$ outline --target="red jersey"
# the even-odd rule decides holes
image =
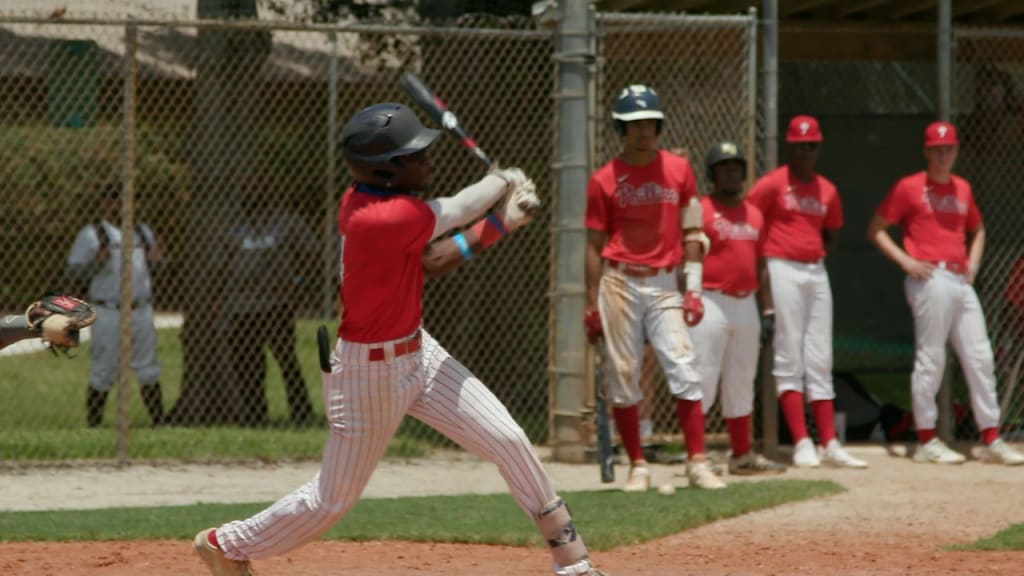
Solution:
[[[811,182],[805,182],[791,176],[788,165],[784,165],[762,176],[755,184],[746,198],[763,213],[765,225],[764,256],[804,262],[815,262],[826,256],[822,233],[822,229],[836,229],[843,225],[843,217],[840,199],[836,188],[828,179],[816,174]]]
[[[1024,312],[1024,257],[1020,257],[1015,263],[1004,295],[1005,300],[1012,306]],[[1024,326],[1020,326],[1021,330],[1024,331]]]
[[[921,261],[936,262],[942,261],[967,267],[967,259],[965,230],[976,230],[981,224],[981,217],[968,181],[954,175],[948,183],[938,183],[927,179],[926,173],[922,171],[905,177],[897,182],[875,212],[887,221],[901,226],[904,250],[912,257]]]
[[[763,232],[764,221],[760,210],[745,200],[734,206],[728,206],[708,197],[702,197],[702,201],[705,233],[710,237],[710,249],[703,259],[703,288],[733,292],[755,291],[758,287],[757,264],[763,243]]]
[[[436,217],[424,201],[408,195],[360,184],[348,190],[342,199],[338,215],[338,229],[343,241],[341,297],[343,310],[337,336],[352,342],[370,343],[397,339],[412,333],[421,325],[423,283],[422,254],[432,235]]]
[[[683,257],[680,210],[692,198],[697,196],[695,178],[688,160],[660,149],[654,160],[645,166],[637,167],[628,165],[617,157],[594,172],[588,184],[585,223],[586,228],[607,234],[608,240],[602,251],[602,258],[655,268],[676,266]]]

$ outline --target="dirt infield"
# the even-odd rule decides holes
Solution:
[[[1024,553],[942,551],[944,545],[970,542],[1024,520],[1024,470],[970,463],[952,468],[917,465],[874,448],[853,449],[872,464],[870,471],[789,471],[791,477],[832,479],[849,488],[844,494],[744,515],[642,545],[594,553],[598,565],[615,576],[632,575],[782,576],[806,574],[837,576],[913,576],[1019,574],[1024,563]],[[349,575],[370,576],[413,574],[428,576],[482,574],[505,576],[550,573],[547,553],[540,549],[441,544],[317,542],[283,557],[254,563],[259,576]],[[84,576],[205,574],[186,541],[52,544],[54,543],[0,543],[0,574],[16,576],[39,575]],[[429,478],[436,492],[452,493],[446,486],[473,485],[481,492],[504,490],[499,476],[486,464],[463,459],[457,462],[417,463],[416,477]],[[391,482],[409,471],[406,463],[386,463],[371,482],[367,496],[405,495],[407,483]],[[551,472],[562,490],[600,487],[593,468],[550,464]],[[274,477],[273,472],[244,470],[207,470],[206,484],[211,477],[237,488],[249,479]],[[3,476],[6,495],[0,495],[0,508],[13,509],[9,496],[35,480],[32,473]],[[281,477],[306,476],[303,467],[281,467]],[[660,466],[655,472],[657,482],[667,480],[677,470]],[[130,470],[105,472],[110,475],[141,473]],[[281,493],[282,480],[268,482]],[[100,493],[94,477],[86,481]],[[187,477],[205,478],[191,469]],[[52,494],[50,485],[38,488]]]

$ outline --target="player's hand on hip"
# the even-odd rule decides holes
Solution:
[[[760,343],[762,347],[766,347],[773,342],[775,327],[775,315],[773,310],[762,314],[760,324]]]
[[[598,308],[594,306],[586,306],[584,313],[584,326],[587,338],[590,343],[594,343],[603,336],[603,330],[600,313]]]
[[[540,211],[540,200],[536,193],[535,183],[525,175],[520,168],[509,168],[501,170],[494,171],[493,174],[505,180],[507,184],[505,196],[498,211],[498,215],[509,232],[514,230],[530,222]]]
[[[914,259],[911,259],[902,266],[905,273],[912,278],[917,279],[927,279],[931,277],[934,266],[926,262]]]
[[[692,291],[687,291],[684,295],[682,308],[684,320],[688,326],[696,326],[702,320],[704,313],[704,308],[699,293]]]

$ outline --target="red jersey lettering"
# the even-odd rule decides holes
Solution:
[[[746,199],[762,212],[765,224],[764,256],[804,262],[813,262],[825,257],[825,249],[821,231],[825,229],[836,229],[843,225],[843,217],[840,199],[835,186],[824,177],[816,174],[810,182],[801,181],[790,175],[788,164],[769,172],[757,181]]]
[[[680,224],[680,209],[697,195],[694,173],[687,159],[660,150],[652,162],[642,167],[629,166],[617,157],[603,166],[591,177],[587,190],[586,228],[606,233],[609,239],[602,251],[602,258],[656,268],[674,266],[680,262],[683,255]]]
[[[921,261],[954,263],[966,267],[967,260],[965,231],[975,231],[982,223],[981,215],[976,205],[970,185],[966,180],[954,175],[949,183],[940,183],[929,180],[923,171],[903,178],[895,184],[876,212],[881,217],[891,223],[901,225],[904,249],[912,257]]]
[[[705,289],[733,292],[755,291],[758,287],[757,264],[763,242],[763,217],[760,211],[746,200],[735,206],[728,206],[706,196],[702,201],[705,232],[711,240],[710,249],[703,261],[703,285]]]
[[[436,217],[424,201],[411,196],[360,185],[348,190],[343,197],[338,214],[338,232],[343,238],[341,299],[344,308],[337,336],[349,341],[366,343],[393,340],[411,334],[421,325],[423,288],[422,254],[433,233]]]

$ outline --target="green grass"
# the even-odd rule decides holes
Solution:
[[[72,359],[54,358],[45,352],[0,358],[0,461],[107,459],[116,457],[116,399],[112,392],[102,428],[92,431],[85,427],[84,395],[89,371],[89,346],[87,342]],[[153,429],[138,396],[137,385],[133,382],[131,391],[129,459],[147,459],[235,460],[242,459],[319,459],[326,436],[326,423],[296,428],[289,424],[283,381],[275,362],[268,357],[267,389],[271,426],[262,429],[223,427]],[[167,407],[171,407],[179,394],[182,370],[182,358],[178,328],[159,331],[157,353],[162,368],[161,379]],[[316,412],[322,415],[321,384],[316,354],[315,329],[323,322],[305,319],[297,324],[297,353]],[[388,455],[396,457],[423,456],[431,451],[431,445],[407,432],[414,425],[408,420],[389,448]]]
[[[1024,551],[1024,523],[1020,523],[1012,526],[999,532],[992,536],[977,541],[971,544],[951,546],[948,549],[962,551]]]
[[[681,490],[669,498],[652,491],[641,494],[627,494],[617,490],[562,493],[573,510],[575,524],[593,550],[602,550],[651,540],[718,520],[789,503],[844,492],[843,487],[829,481],[778,480],[735,484],[722,491]],[[472,543],[519,546],[540,546],[535,526],[507,494],[496,494],[361,500],[346,518],[328,531],[324,538],[361,541],[370,540],[393,540]],[[0,532],[7,541],[61,541],[147,539],[190,539],[199,529],[250,516],[265,507],[266,503],[246,504],[210,504],[154,508],[120,508],[100,510],[11,512],[0,513]]]

